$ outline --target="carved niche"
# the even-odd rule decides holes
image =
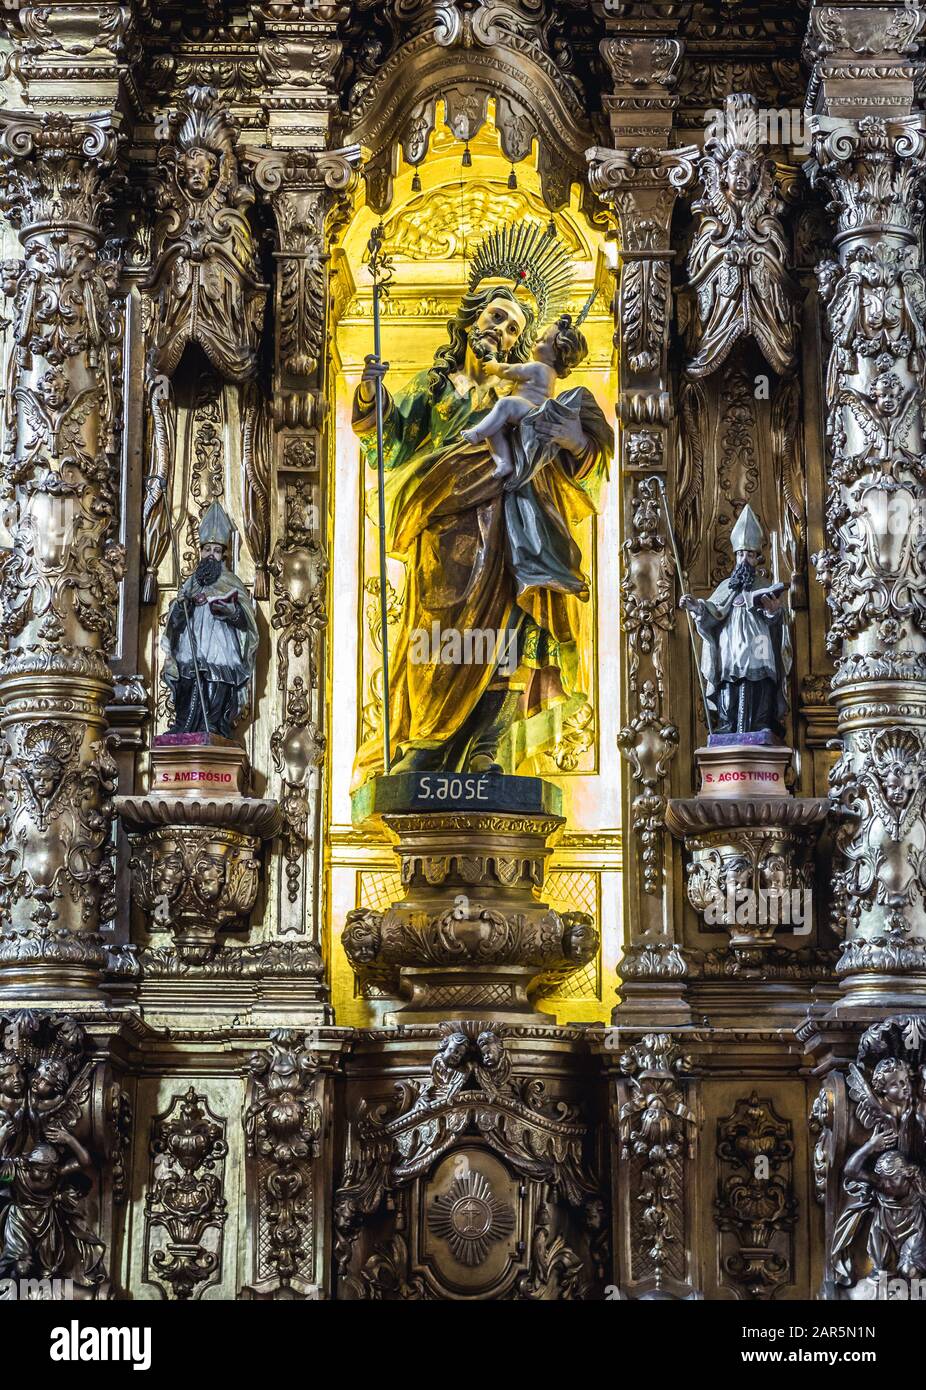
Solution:
[[[269,443],[266,405],[255,383],[267,288],[260,278],[257,240],[247,213],[255,194],[243,177],[236,151],[237,132],[214,87],[193,84],[187,90],[181,111],[170,122],[170,139],[160,150],[154,196],[160,215],[154,231],[154,259],[148,289],[154,301],[147,366],[151,443],[143,515],[145,574],[143,597],[149,603],[156,597],[157,571],[170,543],[170,507],[176,439],[176,405],[172,381],[188,346],[195,344],[222,380],[241,386],[241,464],[244,477],[245,534],[255,565],[255,598],[266,599],[269,593]]]

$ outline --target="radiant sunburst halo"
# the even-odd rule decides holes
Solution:
[[[446,1241],[453,1255],[461,1263],[471,1267],[484,1262],[491,1245],[510,1234],[515,1224],[514,1212],[510,1206],[496,1198],[488,1181],[481,1173],[470,1171],[465,1177],[457,1178],[446,1193],[435,1199],[429,1218],[429,1225],[435,1234]]]

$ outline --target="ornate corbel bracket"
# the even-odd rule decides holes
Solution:
[[[273,208],[278,232],[277,267],[275,291],[276,349],[276,396],[322,390],[319,369],[322,362],[327,321],[327,235],[331,218],[336,218],[357,183],[364,152],[358,144],[331,151],[259,150],[249,154],[255,185]],[[279,415],[288,408],[282,403],[278,407],[277,427],[288,422]],[[321,423],[319,417],[303,422],[308,425]]]
[[[245,930],[257,896],[261,870],[261,841],[272,838],[279,831],[281,819],[277,802],[241,797],[217,797],[208,801],[153,792],[147,796],[118,798],[117,808],[127,830],[132,852],[130,863],[134,898],[149,920],[149,929],[170,930],[178,958],[185,964],[200,965],[210,961],[217,949],[220,930]]]

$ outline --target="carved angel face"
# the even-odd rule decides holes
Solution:
[[[915,766],[903,762],[898,759],[893,759],[882,766],[880,773],[881,786],[885,801],[893,810],[902,810],[908,803],[913,793],[917,774]]]
[[[22,1068],[17,1058],[11,1054],[0,1054],[0,1094],[8,1098],[21,1098],[25,1093],[25,1076]]]
[[[157,862],[155,875],[157,891],[172,898],[182,884],[184,869],[182,856],[176,852],[172,852],[162,855]]]
[[[446,1038],[441,1047],[441,1058],[445,1065],[452,1069],[460,1068],[465,1061],[468,1053],[469,1041],[465,1034],[456,1032]]]
[[[223,861],[212,856],[203,856],[198,862],[196,866],[197,887],[200,898],[207,902],[216,902],[221,895],[224,887],[225,869]]]
[[[894,1059],[884,1059],[875,1067],[872,1077],[872,1089],[875,1094],[891,1104],[904,1108],[910,1105],[912,1097],[912,1084],[909,1070],[905,1064]]]
[[[37,1064],[32,1079],[32,1092],[34,1097],[38,1099],[47,1099],[60,1095],[67,1089],[68,1081],[68,1074],[67,1069],[63,1063],[53,1058],[41,1058]]]
[[[903,385],[896,373],[888,371],[879,373],[871,386],[871,396],[882,417],[891,417],[897,414],[903,400]]]
[[[501,1060],[503,1052],[502,1044],[498,1035],[489,1031],[481,1032],[476,1042],[479,1049],[483,1065],[490,1069],[496,1067]]]
[[[906,1164],[898,1152],[891,1152],[880,1156],[873,1167],[879,1180],[878,1184],[883,1194],[890,1198],[902,1198],[911,1193],[916,1174],[915,1166]]]
[[[62,779],[64,770],[60,760],[50,755],[38,757],[26,774],[37,802],[47,804],[53,798]]]
[[[754,157],[744,150],[735,150],[726,161],[723,178],[726,188],[735,198],[746,198],[754,191],[758,181],[758,165]]]
[[[218,163],[216,156],[206,149],[195,147],[181,155],[178,161],[178,169],[182,185],[190,195],[197,199],[202,199],[209,193],[217,177]]]
[[[37,387],[37,392],[48,409],[54,411],[61,409],[67,401],[69,390],[69,384],[66,374],[59,368],[52,368],[43,375]]]

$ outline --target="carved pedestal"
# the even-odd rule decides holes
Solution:
[[[259,881],[261,841],[272,838],[281,826],[278,803],[254,798],[232,797],[211,799],[153,793],[143,797],[118,798],[117,809],[127,830],[132,849],[131,868],[134,897],[155,926],[170,928],[179,960],[187,964],[201,964],[209,960],[216,950],[219,930],[243,930],[256,899]]]
[[[703,797],[669,801],[666,823],[673,834],[682,839],[691,855],[687,870],[687,899],[710,928],[728,930],[734,957],[754,961],[775,942],[776,933],[809,934],[811,926],[812,850],[830,805],[825,798],[712,799]]]
[[[495,812],[488,810],[385,814],[382,821],[396,837],[405,897],[382,913],[360,908],[350,913],[342,941],[354,969],[407,1001],[399,1012],[404,1021],[437,1019],[449,1011],[515,1018],[544,1017],[532,1009],[532,1000],[542,986],[573,972],[594,957],[599,935],[588,914],[556,912],[539,900],[550,836],[563,825],[560,816]]]

